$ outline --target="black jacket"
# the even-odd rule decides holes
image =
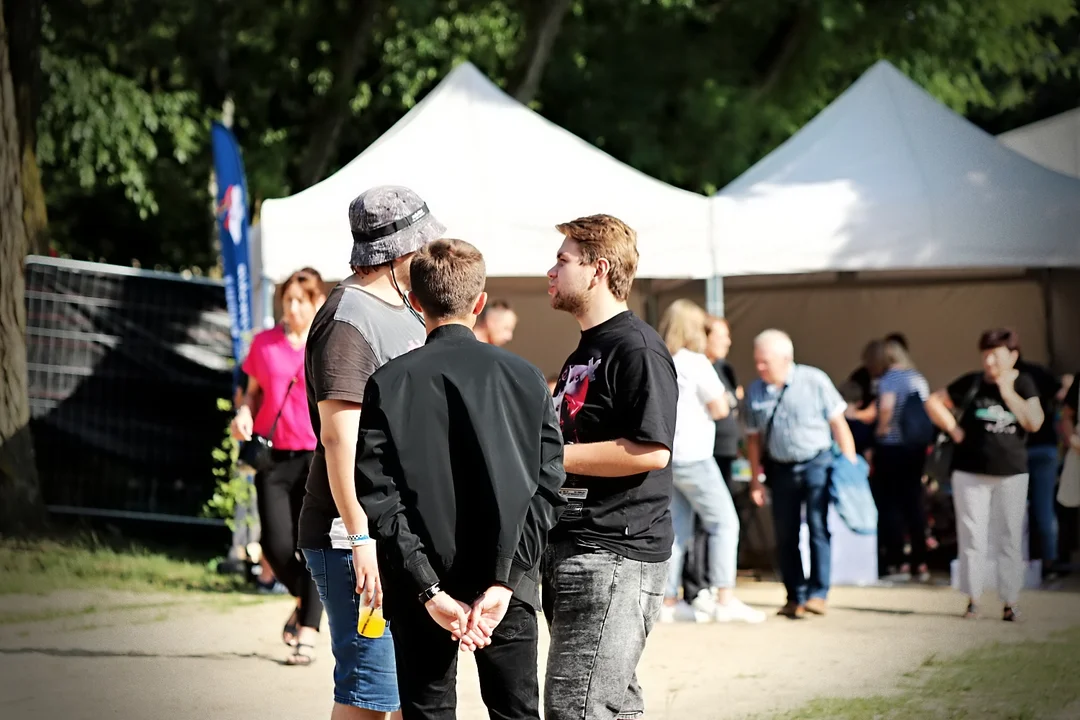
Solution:
[[[434,583],[461,601],[470,602],[494,582],[509,585],[519,599],[538,607],[538,563],[564,502],[558,493],[565,480],[562,438],[545,379],[537,368],[512,353],[477,341],[469,328],[449,324],[432,331],[425,346],[394,359],[374,373],[367,383],[362,408],[355,477],[359,501],[369,519],[370,533],[379,543],[379,560],[388,614],[417,600],[417,595]]]

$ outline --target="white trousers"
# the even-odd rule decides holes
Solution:
[[[1006,604],[1015,604],[1023,585],[1024,567],[1022,552],[1023,522],[1026,510],[1029,475],[1024,474],[1002,477],[955,471],[952,476],[953,494],[957,528],[960,589],[977,601],[982,594],[988,561],[995,564],[999,597]]]

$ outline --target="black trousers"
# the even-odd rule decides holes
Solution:
[[[448,633],[437,625],[417,601],[415,608],[392,614],[391,626],[395,650],[400,700],[404,720],[453,720],[456,716],[456,683],[459,649]],[[482,698],[492,720],[539,720],[538,635],[536,610],[514,597],[504,618],[492,635],[492,644],[475,653]]]
[[[708,578],[708,534],[703,528],[700,517],[695,514],[694,523],[694,535],[689,545],[684,561],[682,582],[684,598],[690,603],[703,589],[709,589]],[[714,459],[718,465],[725,483],[731,488],[732,467],[735,457],[725,456],[715,456]]]
[[[897,567],[909,561],[913,568],[926,562],[926,519],[924,493],[922,478],[927,450],[922,447],[885,445],[879,444],[875,449],[874,462],[874,475],[879,518],[879,533],[886,567]],[[911,551],[909,560],[904,557],[904,541],[905,531],[910,541]]]
[[[261,545],[263,553],[275,575],[295,598],[299,598],[298,622],[301,626],[319,628],[323,610],[317,587],[306,565],[299,556],[297,545],[298,520],[303,501],[308,471],[313,452],[273,451],[274,465],[269,471],[255,475],[255,481],[261,530]]]

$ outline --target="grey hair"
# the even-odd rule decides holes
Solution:
[[[781,330],[773,329],[767,329],[756,336],[754,343],[754,347],[771,347],[788,359],[794,359],[794,346],[790,336]]]

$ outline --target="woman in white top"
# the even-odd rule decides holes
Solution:
[[[739,521],[731,496],[713,456],[715,437],[715,420],[726,417],[731,411],[722,382],[704,353],[706,342],[706,315],[703,309],[688,300],[677,300],[666,311],[660,325],[660,331],[673,357],[676,370],[679,392],[672,463],[674,485],[671,508],[675,539],[669,569],[669,582],[661,615],[663,622],[681,621],[762,622],[764,614],[745,605],[734,596],[739,532]],[[702,590],[696,598],[677,599],[687,545],[693,538],[695,512],[699,517],[708,536],[708,580],[712,590]]]

